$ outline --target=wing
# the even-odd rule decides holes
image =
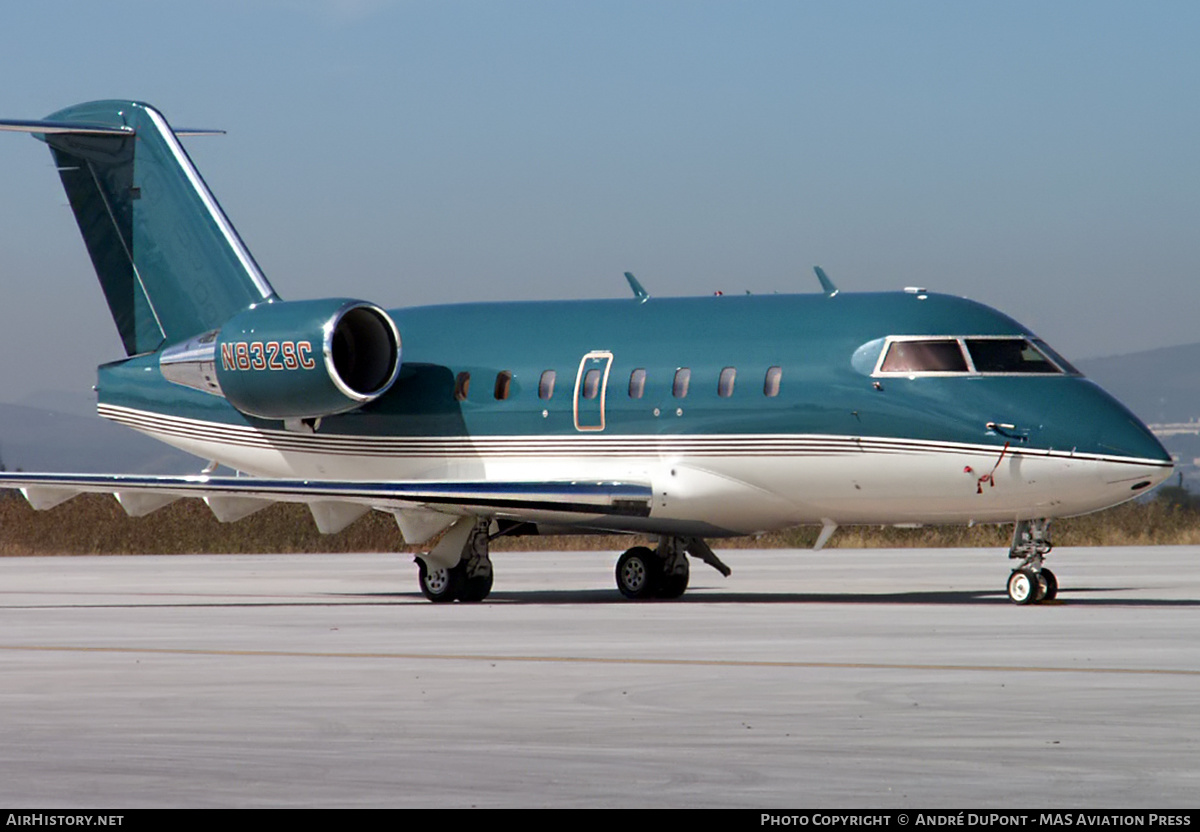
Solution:
[[[652,494],[650,486],[640,483],[559,481],[531,482],[445,481],[385,482],[207,476],[156,476],[113,474],[0,473],[0,488],[19,488],[34,509],[49,509],[81,493],[113,493],[130,516],[141,516],[183,497],[203,498],[221,522],[233,522],[276,502],[307,503],[321,533],[335,533],[372,508],[394,513],[407,542],[420,544],[464,516],[486,516],[526,522],[605,528],[619,526],[619,518],[649,517]]]

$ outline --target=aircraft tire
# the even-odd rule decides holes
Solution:
[[[662,576],[655,596],[662,599],[671,600],[681,597],[685,592],[688,584],[688,575],[675,574],[671,575]]]
[[[1012,572],[1008,580],[1007,589],[1010,600],[1014,603],[1020,605],[1026,605],[1037,602],[1040,591],[1039,582],[1035,573],[1028,569],[1020,569]]]
[[[1040,575],[1046,586],[1044,596],[1039,600],[1046,601],[1055,600],[1058,590],[1058,582],[1054,573],[1048,569],[1044,568],[1040,570]]]
[[[656,592],[660,573],[658,560],[653,551],[645,547],[634,547],[622,554],[618,560],[615,572],[617,587],[623,596],[632,600],[640,600],[653,597]]]
[[[464,578],[461,585],[459,601],[473,603],[482,601],[489,595],[493,585],[493,574],[489,569],[486,574]]]
[[[684,567],[683,571],[670,574],[663,574],[659,577],[655,594],[658,598],[671,600],[681,597],[687,590],[689,579],[689,571],[684,560]]]
[[[446,603],[454,601],[460,596],[464,578],[461,568],[430,567],[423,558],[416,558],[419,569],[419,584],[422,594],[430,601],[436,603]]]

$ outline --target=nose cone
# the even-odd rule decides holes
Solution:
[[[1148,428],[1127,408],[1091,381],[1080,377],[1070,377],[1052,393],[1045,391],[1040,407],[1031,403],[1027,414],[1041,417],[1039,428],[1030,432],[1031,444],[1048,450],[1063,463],[1057,474],[1055,512],[1060,516],[1085,513],[1118,504],[1146,492],[1169,477],[1174,466],[1170,455]]]
[[[1101,419],[1099,449],[1105,456],[1099,464],[1102,479],[1120,493],[1133,495],[1143,492],[1164,481],[1171,476],[1174,466],[1172,457],[1148,428],[1137,418],[1121,407],[1129,415],[1124,418],[1114,410],[1107,419]]]
[[[990,407],[994,412],[1011,416],[994,420],[1013,423],[1028,440],[1027,448],[1046,450],[1058,458],[1073,459],[1080,463],[1090,459],[1088,466],[1105,485],[1104,503],[1109,504],[1134,496],[1169,477],[1174,469],[1171,456],[1149,429],[1126,407],[1089,379],[1073,376],[1052,378],[1013,379],[1012,385],[994,386]]]
[[[1105,448],[1111,448],[1113,453],[1119,456],[1146,460],[1173,466],[1173,459],[1155,435],[1135,416],[1122,423],[1114,424],[1103,432],[1101,444]]]
[[[1069,413],[1060,412],[1059,417],[1068,425],[1080,451],[1162,465],[1173,466],[1171,455],[1143,422],[1126,407],[1094,383],[1082,378],[1076,380],[1065,404]],[[1163,477],[1171,473],[1169,467]]]
[[[1038,433],[1041,442],[1059,451],[1070,449],[1073,455],[1088,457],[1100,489],[1093,507],[1100,508],[1129,499],[1164,481],[1171,475],[1174,465],[1171,456],[1149,429],[1126,407],[1091,381],[1072,377],[1043,413],[1045,419]]]

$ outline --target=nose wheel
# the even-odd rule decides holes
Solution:
[[[1049,519],[1018,521],[1014,529],[1013,541],[1009,554],[1010,558],[1019,558],[1023,561],[1010,575],[1007,585],[1008,596],[1014,604],[1027,605],[1056,599],[1059,585],[1055,574],[1043,565],[1044,557],[1052,548],[1049,532]]]

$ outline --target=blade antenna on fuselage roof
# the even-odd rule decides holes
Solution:
[[[634,293],[635,299],[644,302],[649,299],[649,295],[634,275],[630,272],[625,272],[624,275]]]
[[[821,285],[823,290],[828,297],[834,297],[839,291],[838,287],[831,281],[821,266],[814,266],[814,271]]]

